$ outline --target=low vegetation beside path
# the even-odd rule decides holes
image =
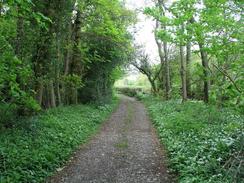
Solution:
[[[222,183],[238,183],[242,182],[244,177],[243,154],[244,138],[243,134],[244,124],[244,117],[230,109],[223,108],[218,110],[215,106],[211,106],[199,101],[189,101],[182,104],[180,100],[162,101],[164,100],[149,96],[142,99],[148,108],[150,116],[158,131],[162,143],[166,146],[173,171],[179,175],[179,182],[184,183],[190,182],[203,183],[207,182]]]
[[[1,146],[0,147],[0,182],[3,183],[12,182],[10,183],[19,182],[42,182],[58,168],[62,167],[71,155],[74,150],[78,148],[81,144],[86,142],[92,134],[94,134],[103,121],[109,116],[118,103],[118,99],[114,99],[112,104],[100,106],[94,105],[78,105],[54,108],[44,112],[44,113],[26,120],[21,120],[17,122],[15,127],[7,129],[1,130],[0,137]]]

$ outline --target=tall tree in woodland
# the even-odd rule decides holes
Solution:
[[[171,88],[170,83],[170,68],[169,64],[168,47],[168,41],[166,38],[163,42],[164,57],[165,59],[164,58],[165,66],[165,85],[166,95],[166,99],[169,99],[170,97],[170,92]],[[159,5],[159,9],[162,11],[162,15],[165,16],[165,9],[163,9],[164,5],[163,4],[163,0],[160,0],[158,1]],[[165,24],[161,25],[166,32],[166,28],[167,29]]]
[[[47,23],[45,27],[41,27],[39,31],[40,37],[37,41],[37,47],[34,54],[33,61],[35,70],[35,74],[37,78],[37,96],[40,105],[47,107],[54,107],[62,103],[61,91],[60,90],[62,77],[61,76],[62,72],[63,60],[63,54],[64,40],[66,33],[66,26],[71,22],[71,18],[73,7],[74,1],[67,1],[61,0],[63,1],[41,2],[37,1],[38,6],[36,8],[45,16],[50,18],[50,22]]]
[[[159,17],[157,13],[150,13],[159,20],[163,26],[161,28],[158,34],[161,40],[163,40],[164,44],[164,48],[167,58],[168,58],[167,43],[172,43],[178,45],[180,52],[180,67],[181,83],[182,97],[183,101],[187,100],[187,83],[186,79],[187,77],[185,56],[184,52],[184,48],[186,44],[185,25],[185,23],[184,12],[178,11],[180,8],[180,4],[178,3],[174,3],[174,4],[171,8],[167,8],[163,1],[158,1],[160,5],[159,12]],[[167,17],[165,12],[167,12],[167,14],[171,14],[171,18]],[[168,29],[165,28],[168,26]]]
[[[243,74],[241,74],[241,65],[243,55],[240,48],[243,47],[242,43],[243,37],[241,31],[243,11],[243,7],[241,8],[241,3],[237,1],[211,1],[207,0],[209,1],[204,1],[204,7],[201,11],[202,16],[201,19],[202,22],[206,22],[208,26],[204,27],[204,31],[207,39],[205,40],[207,47],[206,51],[209,56],[209,70],[213,76],[211,79],[211,91],[213,95],[218,96],[219,104],[220,102],[223,106],[226,101],[231,101],[239,106],[243,99],[241,96],[243,92],[240,86],[242,86]]]
[[[39,39],[36,45],[36,50],[35,48],[32,60],[34,68],[34,71],[36,79],[36,85],[37,97],[39,104],[44,106],[47,107],[55,107],[56,105],[54,98],[53,87],[53,82],[46,78],[49,76],[47,76],[51,68],[50,62],[51,60],[51,52],[50,45],[52,45],[53,31],[51,22],[48,22],[45,27],[41,27],[39,33]],[[42,13],[47,17],[53,18],[54,14],[53,7],[52,8],[52,3],[48,2],[43,2],[37,1],[36,4],[38,4],[38,7],[35,7]]]
[[[192,97],[191,86],[191,67],[192,55],[191,51],[192,51],[191,47],[192,45],[191,41],[192,41],[191,31],[189,30],[188,26],[190,23],[190,21],[187,21],[186,26],[187,41],[186,50],[186,86],[187,94],[188,98],[191,98]]]
[[[179,2],[180,3],[175,3],[171,8],[171,13],[172,13],[174,17],[172,21],[175,26],[175,43],[179,45],[180,49],[180,70],[181,80],[182,100],[185,101],[186,101],[188,96],[187,83],[187,77],[189,80],[187,69],[187,62],[189,62],[190,58],[189,42],[186,31],[187,18],[185,17],[187,12],[187,5]],[[184,49],[186,48],[187,50],[187,52],[186,55]],[[177,11],[177,10],[181,10],[182,11]],[[186,56],[186,58],[185,59],[185,54]]]
[[[186,75],[186,66],[184,56],[184,47],[181,43],[180,48],[180,63],[181,69],[180,67],[181,80],[182,86],[181,84],[182,90],[182,100],[185,101],[187,100],[187,90]]]
[[[204,96],[204,100],[207,104],[209,101],[209,89],[210,85],[209,72],[209,67],[207,54],[205,50],[204,49],[204,44],[200,41],[198,42],[199,46],[201,57],[203,69],[204,79],[204,90],[203,88]]]
[[[195,35],[195,37],[197,44],[198,44],[201,58],[201,61],[203,69],[203,94],[204,94],[203,98],[206,103],[208,103],[209,99],[209,89],[210,85],[209,70],[208,56],[206,50],[206,43],[204,33],[204,28],[202,24],[202,22],[196,22],[194,19],[193,21],[193,25],[195,29],[194,31]]]
[[[191,63],[191,42],[189,41],[187,42],[186,51],[186,87],[188,98],[191,98],[191,73],[190,69]]]
[[[163,74],[164,81],[165,95],[166,100],[170,99],[171,84],[170,79],[170,69],[168,47],[168,40],[166,36],[164,37],[162,33],[159,40],[158,31],[162,31],[167,32],[167,25],[159,20],[159,16],[165,16],[164,0],[158,0],[155,4],[159,11],[159,14],[156,18],[155,38],[155,39],[158,49],[160,61],[163,66],[164,69]],[[146,11],[147,14],[150,14],[150,10],[149,12]]]
[[[203,12],[200,10],[196,10],[193,5],[199,3],[201,3],[201,1],[197,2],[198,1],[189,1],[189,11],[190,10],[188,14],[188,21],[190,25],[188,26],[192,27],[193,31],[193,34],[195,42],[198,45],[199,49],[200,55],[203,71],[203,99],[207,104],[209,101],[210,79],[209,65],[209,61],[207,51],[206,52],[207,46],[206,38],[208,31],[208,26],[203,22],[205,22]],[[198,21],[197,22],[195,17],[200,17]],[[182,2],[183,5],[185,3],[183,2]],[[188,2],[184,2],[186,3],[188,3]]]
[[[72,58],[70,64],[70,74],[72,75],[76,75],[82,77],[82,60],[80,48],[81,38],[81,14],[80,10],[77,10],[76,16],[74,21],[73,34],[74,35],[73,39],[74,43],[73,42],[73,47],[72,54],[73,52]],[[73,86],[71,96],[72,94],[72,103],[78,104],[78,88],[74,87]]]
[[[209,89],[210,85],[209,70],[208,58],[206,50],[206,44],[205,37],[206,27],[203,22],[199,21],[200,22],[196,22],[194,17],[196,13],[196,9],[194,7],[195,3],[197,3],[197,1],[192,1],[188,0],[190,1],[183,1],[175,2],[171,8],[170,7],[172,13],[177,16],[175,17],[184,24],[184,29],[182,32],[182,36],[185,37],[183,41],[186,41],[186,46],[187,50],[186,57],[186,65],[187,65],[184,70],[185,74],[189,74],[189,65],[191,52],[190,39],[191,41],[191,35],[195,37],[195,40],[199,47],[199,52],[200,52],[203,70],[203,98],[205,102],[209,102]],[[184,77],[186,88],[186,92],[188,91],[190,94],[190,86],[189,75],[187,75]],[[186,32],[186,33],[184,36],[184,32]]]

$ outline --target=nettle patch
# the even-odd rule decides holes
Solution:
[[[183,104],[178,101],[174,101],[162,102],[161,100],[149,98],[151,100],[144,100],[148,107],[149,112],[158,131],[162,143],[166,145],[173,171],[179,174],[179,181],[184,183],[189,182],[241,182],[244,177],[243,154],[244,130],[244,117],[228,109],[218,109],[213,106],[208,106],[201,102],[190,101]]]

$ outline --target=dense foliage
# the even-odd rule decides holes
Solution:
[[[161,98],[155,98],[151,96],[145,98],[143,91],[123,88],[119,90],[125,94],[133,96],[143,100],[147,106],[152,119],[158,131],[160,138],[168,151],[172,168],[175,172],[179,182],[229,182],[243,182],[244,176],[243,156],[244,140],[244,122],[243,118],[244,104],[243,91],[244,85],[243,58],[243,33],[242,29],[243,13],[243,5],[240,1],[228,0],[215,1],[211,0],[179,0],[175,1],[155,0],[153,6],[144,9],[144,13],[155,21],[155,40],[158,50],[159,63],[154,65],[155,61],[150,60],[150,55],[144,52],[141,45],[136,49],[134,59],[131,63],[136,69],[147,77],[151,85],[153,95]]]
[[[181,104],[180,100],[174,100],[162,102],[162,100],[158,98],[148,97],[143,97],[143,101],[144,101],[149,110],[149,113],[158,131],[159,137],[167,149],[170,161],[170,165],[174,172],[178,175],[179,182],[185,183],[190,182],[209,182],[213,183],[225,182],[227,183],[242,182],[244,177],[243,156],[243,143],[244,117],[227,108],[217,109],[215,106],[207,105],[202,102],[196,101],[189,101],[183,104]]]
[[[126,28],[134,21],[134,16],[132,12],[126,9],[123,3],[118,0],[114,0],[110,1],[106,0],[58,0],[50,1],[30,0],[18,1],[20,0],[5,1],[0,1],[0,112],[0,116],[6,116],[0,119],[0,127],[8,127],[12,125],[11,121],[15,121],[14,116],[24,115],[28,115],[40,110],[42,108],[47,108],[90,101],[110,102],[112,94],[112,86],[116,78],[116,73],[122,65],[128,61],[131,50],[131,37]],[[4,114],[9,112],[9,116]]]
[[[29,182],[42,182],[58,168],[64,165],[65,161],[69,159],[72,152],[79,147],[81,143],[85,143],[112,111],[119,101],[116,99],[110,104],[98,106],[96,105],[78,105],[66,107],[61,107],[50,109],[39,115],[28,119],[23,119],[18,122],[14,128],[6,130],[0,133],[0,139],[1,143],[0,148],[0,183]]]
[[[210,0],[179,0],[175,1],[155,0],[153,6],[145,8],[144,13],[155,20],[156,27],[154,32],[160,60],[160,64],[157,65],[158,70],[151,66],[153,60],[141,59],[137,54],[132,64],[141,72],[147,76],[155,93],[161,95],[168,100],[181,94],[183,101],[190,99],[204,100],[207,104],[208,102],[222,106],[232,106],[243,111],[244,102],[243,97],[244,78],[243,71],[243,33],[242,29],[243,13],[243,4],[241,1],[227,0],[216,1]],[[157,74],[159,70],[161,73]]]

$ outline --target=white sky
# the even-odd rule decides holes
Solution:
[[[137,15],[138,20],[137,24],[129,29],[133,34],[135,39],[135,43],[141,45],[145,46],[145,51],[149,56],[151,63],[159,63],[159,59],[158,50],[155,40],[154,35],[155,21],[151,18],[143,14],[143,10],[147,7],[155,6],[154,5],[154,3],[150,0],[125,0],[127,8],[134,10],[138,12],[138,17]],[[127,79],[134,80],[138,78],[139,74],[138,72],[134,70],[135,71],[130,71],[127,76]],[[176,0],[165,0],[167,4],[171,3]]]
[[[146,51],[150,56],[151,61],[154,62],[157,60],[158,60],[158,51],[157,46],[155,42],[154,35],[153,31],[155,26],[155,22],[150,18],[143,14],[143,11],[145,7],[149,7],[154,5],[153,4],[151,0],[126,0],[127,6],[129,9],[136,10],[138,13],[138,23],[130,30],[134,32],[135,43],[142,45],[145,47]]]

